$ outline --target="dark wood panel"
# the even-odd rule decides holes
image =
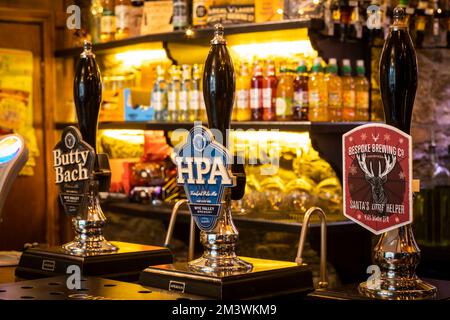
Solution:
[[[35,11],[33,5],[29,0],[29,10],[22,9],[0,8],[0,47],[13,49],[26,50],[33,52],[33,121],[40,155],[36,158],[35,175],[19,177],[14,184],[6,202],[3,212],[3,222],[0,226],[0,249],[21,249],[26,242],[54,242],[57,228],[53,227],[56,223],[57,216],[55,212],[56,195],[54,187],[49,183],[48,174],[51,163],[48,159],[54,144],[53,133],[53,69],[53,34],[54,30],[53,17],[50,11]]]

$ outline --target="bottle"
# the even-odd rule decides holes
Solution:
[[[293,91],[294,93],[293,86],[293,80],[291,75],[288,70],[287,66],[284,65],[280,67],[280,75],[276,93],[276,120],[287,121],[292,119],[292,111]]]
[[[116,28],[116,19],[114,11],[114,0],[103,0],[102,2],[103,12],[102,10],[101,25],[100,27],[101,31],[101,35],[100,37],[102,42],[114,40]]]
[[[365,78],[365,73],[364,60],[357,60],[356,75],[355,79],[356,105],[356,114],[355,121],[369,121],[369,91],[370,90],[369,83],[366,77]]]
[[[247,121],[251,119],[250,104],[250,87],[251,79],[248,71],[248,67],[246,63],[242,63],[240,67],[240,71],[239,75],[236,80],[236,106],[235,104],[236,112],[236,121]]]
[[[342,120],[342,81],[338,74],[338,69],[337,62],[335,58],[330,58],[329,63],[327,67],[327,73],[325,77],[325,80],[327,84],[328,94],[328,104],[329,120],[338,122]]]
[[[209,7],[209,0],[193,0],[192,9],[192,22],[193,26],[198,27],[206,27],[207,23],[207,15]]]
[[[342,69],[342,79],[343,115],[342,114],[343,121],[355,121],[356,112],[355,103],[356,98],[355,85],[353,77],[351,76],[352,70],[349,59],[344,59]]]
[[[263,79],[263,121],[272,121],[276,120],[276,94],[277,90],[278,80],[275,74],[275,65],[273,61],[269,60],[266,70],[266,74]]]
[[[417,60],[415,51],[405,21],[405,10],[400,8],[395,8],[394,13],[394,23],[390,28],[388,36],[383,47],[380,63],[380,88],[386,122],[387,124],[392,125],[409,134],[413,107],[417,86]]]
[[[170,70],[171,80],[169,83],[168,88],[168,121],[178,121],[179,117],[178,108],[178,97],[180,90],[180,72],[177,66],[173,65]]]
[[[157,65],[157,78],[155,83],[153,87],[152,94],[151,98],[153,107],[155,112],[155,120],[162,121],[167,120],[167,90],[165,78],[165,70],[161,65]]]
[[[91,2],[90,11],[90,33],[92,36],[92,41],[93,43],[97,43],[101,41],[101,24],[103,8],[100,0],[94,0]]]
[[[253,75],[251,80],[250,97],[251,120],[255,121],[259,121],[263,119],[263,70],[261,65],[259,61],[255,61],[253,69]]]
[[[304,60],[301,60],[296,70],[297,74],[293,84],[294,93],[293,102],[292,109],[293,107],[293,120],[308,121],[309,119],[308,112],[309,114],[308,79],[308,75],[306,67]]]
[[[198,65],[194,65],[192,71],[193,75],[189,92],[188,91],[189,117],[189,121],[197,121],[202,120],[200,109],[200,105],[201,101],[200,97],[201,95],[201,91],[200,74]]]
[[[198,120],[204,122],[207,120],[206,115],[206,111],[205,107],[203,94],[202,79],[201,73],[202,71],[201,65],[195,64],[193,67],[193,89],[194,91],[198,91]]]
[[[419,48],[423,47],[423,43],[425,39],[425,35],[427,26],[427,16],[424,14],[427,10],[428,6],[428,2],[423,0],[419,0],[418,3],[417,8],[421,13],[416,15],[415,24],[416,42],[416,46]]]
[[[313,66],[311,70],[311,74],[308,81],[308,91],[309,111],[308,116],[310,121],[328,121],[328,98],[327,85],[325,81],[323,72],[323,68],[321,64],[321,58],[319,57],[314,60]]]
[[[130,0],[115,0],[115,6],[116,28],[115,39],[123,39],[129,37],[130,27],[130,16],[132,8]]]
[[[130,29],[129,36],[132,37],[139,36],[141,33],[141,27],[143,15],[144,1],[142,0],[131,0],[132,7],[130,17]]]
[[[181,30],[187,27],[188,25],[188,5],[186,0],[174,0],[173,3],[173,16],[172,21],[174,29],[175,30]]]
[[[430,200],[431,208],[431,214],[429,217],[428,225],[431,225],[430,236],[431,244],[435,246],[447,246],[450,242],[450,230],[449,226],[450,218],[450,173],[448,169],[440,163],[437,153],[434,138],[434,133],[433,131],[432,141],[430,145],[431,179],[432,196]]]
[[[189,93],[191,90],[191,69],[189,65],[183,63],[182,68],[182,74],[179,94],[178,95],[178,111],[179,109],[178,118],[179,121],[187,121],[190,119],[189,104]]]

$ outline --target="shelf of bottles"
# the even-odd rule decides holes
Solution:
[[[118,49],[133,45],[143,44],[151,42],[187,42],[191,43],[195,40],[208,40],[213,31],[213,27],[207,27],[199,29],[176,30],[167,32],[144,35],[138,35],[123,39],[95,43],[92,49],[96,52],[102,52],[107,50]],[[290,20],[255,23],[244,23],[227,25],[227,34],[240,34],[258,32],[284,30],[288,30],[304,28],[319,30],[323,29],[323,20],[319,19],[294,19]],[[55,51],[55,56],[59,58],[68,57],[74,57],[79,55],[82,51],[82,46],[76,46],[78,47],[59,49]]]

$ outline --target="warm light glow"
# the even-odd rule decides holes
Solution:
[[[304,13],[305,12],[301,9],[298,10],[299,15],[303,15]]]
[[[320,3],[320,0],[313,0],[313,3],[316,5]]]
[[[438,15],[439,13],[440,15],[442,11],[439,7],[437,10]]]
[[[285,57],[294,56],[300,54],[313,57],[317,56],[317,52],[313,49],[311,44],[309,40],[300,40],[298,41],[289,41],[273,42],[261,43],[249,44],[235,45],[231,46],[231,50],[238,56],[242,59],[250,60],[256,55],[260,58],[264,58],[272,56],[281,56]]]
[[[138,67],[142,65],[146,61],[162,60],[167,59],[166,52],[162,49],[155,50],[139,50],[129,51],[121,53],[117,53],[115,56],[116,60],[121,61],[125,67]]]
[[[101,130],[101,134],[108,137],[119,140],[125,141],[134,144],[143,144],[144,142],[144,131],[142,130],[133,130],[129,129],[123,130],[112,129],[110,130]]]
[[[187,29],[186,29],[185,33],[187,37],[193,37],[194,35],[195,34],[193,29],[189,28]]]
[[[308,132],[290,132],[270,130],[231,130],[231,142],[230,149],[240,149],[240,147],[245,146],[249,148],[255,147],[261,149],[263,148],[268,149],[274,149],[278,150],[285,149],[307,152],[311,149],[311,144],[310,138]]]
[[[283,9],[279,8],[278,7],[277,12],[280,16],[281,15],[283,14]]]

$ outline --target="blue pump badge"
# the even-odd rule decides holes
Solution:
[[[20,139],[14,136],[8,136],[0,141],[0,165],[8,163],[16,157],[23,145]]]
[[[216,226],[222,204],[222,200],[225,187],[232,187],[236,185],[236,179],[232,174],[230,169],[231,161],[231,157],[227,149],[222,145],[215,141],[212,132],[207,128],[200,125],[195,125],[190,131],[187,138],[187,142],[179,149],[175,158],[177,169],[177,183],[183,186],[188,199],[188,202],[191,213],[198,227],[204,231],[211,231]]]

